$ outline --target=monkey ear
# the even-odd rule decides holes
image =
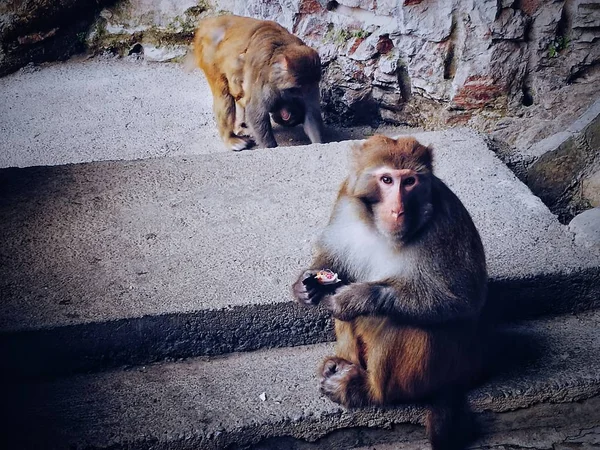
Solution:
[[[350,157],[351,167],[351,173],[356,175],[364,165],[362,161],[363,154],[365,145],[361,142],[355,142],[351,144],[351,153]]]
[[[417,161],[424,166],[430,171],[432,171],[433,159],[433,147],[430,145],[423,145],[415,141],[416,145],[413,148],[412,152]]]
[[[286,55],[282,54],[278,56],[277,56],[273,64],[272,63],[273,70],[277,70],[283,72],[287,72],[289,68],[289,62]]]
[[[284,84],[287,78],[289,78],[288,73],[289,64],[286,56],[282,54],[275,57],[271,65],[271,69],[270,74],[271,82],[277,85]]]
[[[349,175],[348,180],[348,188],[350,192],[354,193],[358,190],[363,190],[364,186],[362,187],[358,186],[359,184],[359,180],[361,177],[361,172],[365,165],[364,158],[364,154],[365,146],[364,142],[355,142],[351,144],[350,167]]]
[[[362,154],[363,148],[363,143],[359,142],[354,142],[352,143],[351,144],[351,156],[353,160],[353,161],[360,157],[361,152]]]

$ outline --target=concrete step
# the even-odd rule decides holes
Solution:
[[[339,184],[345,175],[350,142],[182,157],[0,170],[0,370],[9,375],[34,376],[130,364],[142,364],[162,359],[216,354],[270,347],[309,344],[331,339],[328,315],[324,311],[298,308],[291,300],[290,285],[310,259],[312,242],[326,222]],[[464,128],[416,135],[420,140],[435,147],[436,172],[454,189],[472,214],[486,247],[490,277],[490,294],[486,315],[496,321],[597,308],[600,303],[600,255],[573,243],[573,236],[548,210],[495,156],[482,136]]]
[[[351,448],[385,442],[402,442],[406,449],[423,448],[423,430],[413,426],[422,422],[424,409],[417,404],[384,409],[367,408],[351,411],[345,410],[319,395],[315,371],[320,359],[333,351],[331,343],[231,354],[224,357],[207,357],[85,375],[75,375],[51,381],[2,385],[3,413],[2,449],[69,448],[163,448],[194,449],[239,448],[256,444],[260,449]],[[509,444],[513,433],[535,433],[549,428],[557,435],[561,429],[592,428],[600,423],[600,359],[599,310],[575,315],[529,321],[503,326],[493,334],[488,355],[492,377],[471,392],[470,401],[479,418],[485,434],[503,435]],[[303,441],[317,442],[311,446]]]
[[[199,69],[187,74],[179,64],[154,64],[136,60],[97,57],[93,59],[74,58],[68,61],[24,69],[0,79],[0,168],[66,164],[107,160],[130,160],[160,157],[223,153],[228,151],[219,138],[212,109],[212,94],[205,78]],[[275,127],[276,140],[282,145],[297,145],[311,143],[300,128]],[[325,135],[329,142],[364,136],[363,128],[357,127],[352,129],[327,129]]]

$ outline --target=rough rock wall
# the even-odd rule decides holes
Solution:
[[[8,0],[0,3],[0,72],[5,73],[29,61],[52,59],[52,45],[44,45],[62,35],[70,37],[61,41],[70,53],[86,44],[94,52],[109,51],[120,54],[143,52],[146,59],[156,61],[174,60],[184,55],[198,19],[201,15],[227,12],[275,20],[319,50],[324,64],[322,91],[325,117],[329,121],[345,124],[372,123],[382,119],[393,123],[432,127],[467,124],[495,134],[513,146],[526,147],[566,126],[594,100],[592,83],[600,81],[600,5],[597,0],[180,0]],[[100,5],[108,5],[100,13],[92,27],[82,28],[82,12],[95,13]],[[524,129],[518,123],[531,115],[540,120]],[[588,89],[563,89],[569,86],[588,84]],[[68,27],[80,30],[66,33]]]
[[[216,13],[206,0],[124,0],[118,2],[114,7],[103,9],[87,37],[87,42],[90,50],[94,53],[99,53],[107,51],[121,55],[136,53],[143,53],[145,60],[158,62],[175,60],[184,56],[192,39],[199,17],[208,12]]]
[[[216,0],[217,8],[240,14],[276,20],[320,50],[325,67],[324,99],[330,118],[340,118],[343,122],[370,121],[374,112],[388,121],[418,125],[472,124],[480,128],[493,128],[492,123],[504,116],[517,113],[524,108],[544,101],[545,93],[598,72],[600,57],[600,3],[592,0],[523,0],[350,0],[328,1],[306,0]]]
[[[1,0],[0,5],[0,77],[32,62],[36,63],[66,58],[75,53],[84,51],[86,46],[86,39],[87,31],[102,6],[112,4],[115,0]]]

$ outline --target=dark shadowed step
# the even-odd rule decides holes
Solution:
[[[386,409],[369,408],[348,412],[319,395],[315,371],[320,359],[333,351],[331,343],[318,345],[266,350],[138,367],[130,370],[116,370],[88,375],[77,375],[54,381],[2,385],[3,411],[8,414],[2,419],[4,448],[11,449],[60,448],[197,449],[226,448],[231,445],[255,444],[270,438],[271,448],[291,448],[295,439],[314,441],[336,430],[346,430],[355,438],[356,427],[388,427],[394,424],[418,424],[423,420],[423,408],[415,404]],[[492,377],[471,392],[470,400],[486,432],[533,428],[543,425],[591,427],[600,420],[600,336],[597,332],[600,312],[589,312],[578,315],[531,321],[505,326],[492,335],[492,343],[487,353]],[[384,430],[371,435],[372,442],[389,440],[389,434],[400,440],[422,440],[424,431],[413,427]],[[328,447],[336,435],[327,437],[318,448],[351,448],[361,441],[339,447]],[[520,416],[511,411],[531,408]],[[279,446],[274,446],[278,438],[285,438]]]

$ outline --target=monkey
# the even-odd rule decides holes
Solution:
[[[279,125],[286,127],[293,127],[303,123],[305,119],[306,110],[305,109],[304,102],[296,98],[292,97],[286,99],[282,98],[275,106],[274,111],[271,111],[271,119]]]
[[[213,95],[213,109],[220,135],[227,147],[236,151],[251,147],[254,139],[261,147],[276,147],[277,143],[274,137],[270,117],[272,113],[274,122],[286,124],[302,122],[304,130],[312,143],[321,143],[323,124],[320,107],[319,86],[321,75],[321,62],[318,52],[308,46],[300,39],[275,22],[231,15],[201,19],[198,24],[194,39],[194,52],[197,63],[206,76]],[[236,134],[242,121],[247,124],[251,133],[247,136]]]
[[[482,375],[482,350],[479,337],[479,319],[487,294],[487,272],[485,254],[480,235],[462,201],[432,172],[433,150],[419,143],[414,137],[391,138],[376,134],[352,149],[350,173],[341,186],[329,220],[316,243],[314,260],[291,287],[295,299],[302,305],[323,305],[333,315],[336,340],[335,355],[325,359],[319,369],[320,391],[335,402],[349,408],[373,405],[388,405],[416,401],[427,405],[426,430],[433,450],[462,449],[475,435],[476,428],[466,400],[466,392]],[[321,268],[336,272],[342,282],[332,290],[309,281]]]

